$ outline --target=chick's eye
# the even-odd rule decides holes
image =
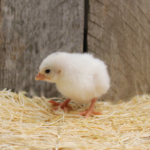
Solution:
[[[50,73],[50,69],[48,69],[44,71],[46,72],[44,73]]]

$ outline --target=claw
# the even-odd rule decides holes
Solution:
[[[55,107],[52,109],[56,110],[60,107],[63,111],[68,112],[67,108],[72,109],[72,107],[67,104],[70,102],[70,99],[68,99],[63,102],[61,103],[58,103],[54,101],[50,100],[49,103],[53,104],[53,105],[58,107]]]
[[[88,110],[84,111],[78,114],[81,115],[85,115],[85,119],[87,119],[91,114],[98,115],[102,115],[102,113],[100,112],[95,112],[94,109],[94,105],[97,100],[97,98],[94,98],[92,101],[92,102]]]
[[[52,104],[57,106],[60,105],[60,104],[54,101],[50,100],[49,103],[53,103]]]

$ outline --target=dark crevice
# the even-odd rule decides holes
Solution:
[[[84,53],[88,52],[88,43],[87,39],[88,33],[88,21],[89,7],[89,0],[84,0],[84,35],[83,39],[84,37],[83,42],[83,51]]]

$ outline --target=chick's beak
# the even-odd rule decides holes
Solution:
[[[39,73],[38,73],[35,78],[35,80],[43,80],[47,78],[43,75]]]

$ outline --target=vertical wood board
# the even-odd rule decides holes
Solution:
[[[111,87],[105,99],[110,99],[115,101],[121,99],[126,99],[137,94],[150,93],[150,71],[149,67],[150,61],[150,11],[150,0],[144,0],[143,1],[137,0],[89,0],[90,6],[89,12],[88,31],[88,51],[92,53],[96,56],[104,60],[108,67],[111,78]]]
[[[30,93],[30,95],[35,95],[33,94],[51,96],[57,95],[57,91],[53,86],[48,83],[42,82],[41,81],[37,82],[33,79],[38,71],[38,68],[41,62],[45,57],[51,53],[56,51],[77,52],[83,52],[83,33],[84,11],[84,0],[19,0],[2,0],[1,4],[0,25],[0,91],[4,88],[12,89],[16,91],[24,90]]]

